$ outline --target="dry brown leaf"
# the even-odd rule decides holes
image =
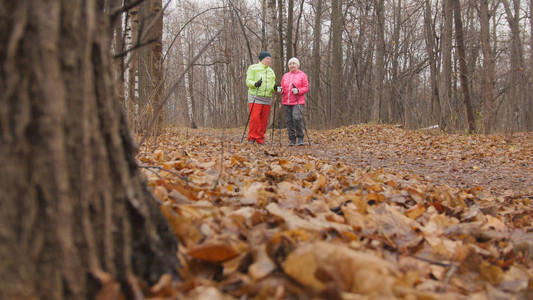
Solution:
[[[150,296],[153,297],[170,297],[173,295],[172,286],[171,287],[172,281],[172,276],[169,274],[163,274],[159,279],[157,283],[150,288]]]
[[[254,182],[249,186],[244,188],[244,192],[242,197],[239,202],[244,205],[258,205],[262,207],[266,205],[273,200],[277,198],[277,195],[269,191],[268,190],[268,184],[259,182]]]
[[[163,161],[165,160],[164,153],[163,151],[158,149],[159,150],[155,150],[152,155],[152,159],[155,161]]]
[[[254,256],[254,260],[253,264],[249,266],[249,274],[252,278],[252,279],[257,281],[267,276],[274,271],[276,267],[275,263],[271,260],[266,251],[266,244],[262,244],[253,251]]]
[[[195,218],[191,218],[185,215],[178,215],[173,209],[170,205],[166,204],[160,207],[161,211],[167,220],[175,236],[177,236],[180,240],[183,243],[187,246],[190,245],[194,245],[204,237],[200,230],[200,225]]]
[[[503,272],[501,268],[492,265],[485,261],[483,261],[479,269],[480,279],[488,281],[491,284],[495,286],[500,285],[503,279]]]
[[[234,245],[225,241],[213,240],[215,241],[208,241],[201,244],[193,246],[188,248],[188,254],[195,258],[205,261],[213,263],[218,263],[223,262],[235,257],[241,253],[238,250]]]
[[[426,209],[423,205],[419,204],[416,205],[405,212],[405,215],[410,218],[410,219],[415,220],[419,217],[422,216]]]
[[[488,225],[498,231],[506,231],[507,228],[503,222],[496,218],[490,215],[486,215]]]
[[[154,195],[156,195],[161,201],[165,201],[168,198],[169,194],[167,190],[164,186],[156,186],[154,189]]]
[[[393,288],[394,284],[397,279],[397,271],[392,264],[372,254],[355,251],[342,245],[331,244],[324,242],[317,242],[311,244],[305,245],[298,248],[289,255],[282,266],[284,271],[295,280],[302,284],[316,289],[320,291],[324,289],[327,283],[334,282],[340,287],[342,291],[362,294],[370,296],[377,296],[394,297]]]
[[[96,295],[95,300],[111,300],[120,299],[121,293],[121,289],[120,284],[116,282],[112,275],[106,272],[99,270],[92,270],[91,273],[98,280],[102,286],[100,290]]]
[[[316,179],[314,182],[312,187],[313,191],[317,192],[322,191],[320,192],[325,192],[325,190],[327,183],[327,177],[321,174],[316,174]]]

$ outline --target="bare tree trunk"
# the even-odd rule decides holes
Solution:
[[[127,104],[125,98],[124,81],[124,57],[120,56],[115,58],[113,63],[118,99],[119,97],[119,102],[126,111]],[[124,51],[124,39],[122,23],[122,13],[113,20],[111,20],[112,24],[111,24],[113,31],[113,49],[115,55],[120,54]],[[107,3],[108,7],[107,11],[122,6],[122,0],[109,0]]]
[[[284,63],[286,60],[285,58],[286,56],[284,52],[285,46],[283,27],[284,21],[284,8],[283,4],[284,0],[278,0],[278,38],[279,42],[278,47],[280,55],[280,61],[279,61],[281,73],[278,76],[282,75],[285,68]],[[290,41],[292,40],[292,22],[287,21],[287,54],[291,48]],[[289,54],[286,55],[290,58],[292,56],[288,56]],[[289,32],[291,36],[289,39]],[[282,79],[278,77],[279,81]]]
[[[279,44],[279,30],[282,30],[278,26],[276,6],[276,0],[268,0],[268,8],[267,12],[268,16],[268,33],[268,48],[272,56],[273,63],[272,64],[272,68],[277,75],[282,74],[282,64],[280,51]],[[274,84],[272,82],[272,87]]]
[[[0,299],[94,299],[101,286],[102,272],[108,273],[120,283],[128,298],[132,298],[126,283],[134,274],[149,284],[154,283],[163,273],[170,272],[176,265],[176,242],[136,167],[134,143],[121,113],[114,84],[110,51],[109,21],[103,13],[102,2],[82,1],[81,3],[57,0],[41,1],[19,0],[8,5],[0,4],[12,18],[0,18],[0,64],[2,68],[0,79],[0,162],[2,169],[0,212]],[[77,22],[65,22],[63,17],[77,15]]]
[[[432,17],[431,4],[429,0],[425,0],[425,12],[424,21],[425,25],[426,45],[429,60],[430,74],[431,98],[431,111],[430,109],[431,116],[430,120],[433,124],[440,121],[441,115],[440,103],[439,98],[437,62],[435,44],[435,38],[432,21]]]
[[[481,38],[483,57],[483,72],[482,91],[484,102],[483,101],[484,123],[484,132],[489,133],[493,131],[496,120],[495,112],[494,85],[495,84],[494,75],[495,70],[494,65],[495,64],[490,41],[490,17],[489,13],[488,0],[480,0],[480,16]]]
[[[138,51],[129,51],[127,58],[128,63],[127,68],[128,75],[127,76],[127,86],[128,90],[127,95],[127,121],[130,129],[137,131],[139,129],[135,122],[136,118],[136,107],[138,107],[137,103],[137,72],[139,63],[139,59]],[[139,43],[139,20],[138,7],[133,7],[128,13],[128,24],[130,28],[130,42],[129,49],[133,47]]]
[[[267,0],[261,0],[262,2],[262,9],[261,14],[262,12],[261,27],[261,51],[265,50],[268,46],[267,41]]]
[[[453,0],[454,17],[457,48],[458,57],[459,61],[459,66],[460,80],[463,97],[465,103],[469,134],[475,132],[475,124],[470,96],[470,92],[468,82],[468,72],[467,68],[464,41],[464,36],[461,17],[461,8],[459,0]]]
[[[162,0],[146,0],[140,4],[140,17],[142,24],[140,33],[141,37],[140,42],[149,44],[139,49],[139,64],[138,68],[139,84],[139,98],[143,112],[143,120],[141,127],[145,130],[154,114],[155,110],[161,101],[163,89],[162,73],[163,69],[162,62],[162,14],[158,15],[162,8]],[[162,123],[162,113],[158,117],[154,134],[157,135]]]
[[[531,131],[533,130],[533,76],[533,1],[530,1],[530,31],[532,34],[530,34],[530,79],[529,77],[530,82],[530,86],[529,97],[527,97],[529,103],[528,108],[528,113],[527,113],[529,120],[528,124],[529,124],[528,130]]]
[[[287,23],[287,58],[289,59],[293,57],[293,42],[292,44],[293,38],[293,25],[294,5],[294,0],[288,0],[288,4]]]
[[[293,51],[293,56],[297,58],[300,54],[298,52],[298,44],[301,34],[300,26],[305,9],[304,7],[305,1],[301,1],[300,3],[299,12],[296,22],[296,27],[293,33],[292,45]],[[307,31],[303,33],[307,36]]]
[[[317,108],[320,107],[319,102],[320,80],[321,58],[321,51],[320,46],[321,40],[321,36],[322,4],[322,0],[317,0],[316,12],[315,16],[313,32],[313,36],[312,65],[312,84],[310,88],[311,89],[309,102],[306,105],[308,110],[313,111],[313,105],[316,105]],[[309,123],[315,123],[314,121]]]
[[[374,91],[372,109],[372,119],[375,123],[380,121],[380,115],[382,96],[382,87],[384,76],[384,66],[385,48],[384,33],[385,29],[384,10],[385,12],[384,0],[375,0],[375,9],[377,36],[377,48],[376,57],[375,72],[374,85],[373,89]]]
[[[392,67],[392,80],[389,93],[391,98],[390,102],[391,106],[390,121],[398,122],[401,118],[399,116],[399,107],[394,105],[401,102],[401,101],[397,95],[397,90],[400,85],[398,81],[399,53],[400,49],[399,44],[402,20],[402,0],[399,0],[393,5],[394,9],[394,20],[393,44]]]
[[[180,66],[180,73],[184,73],[184,82],[185,98],[186,96],[185,102],[187,106],[187,110],[189,121],[188,123],[190,128],[197,129],[194,106],[194,100],[192,95],[192,91],[191,72],[185,72],[185,67],[188,63],[187,55],[185,53],[186,49],[187,49],[185,41],[185,31],[183,31],[177,36],[178,48],[178,59]],[[181,15],[181,22],[178,22],[180,29],[185,22],[186,15],[183,3],[178,2],[178,6],[180,7]]]
[[[452,79],[452,53],[453,17],[453,11],[452,0],[443,0],[443,23],[441,47],[442,47],[442,73],[440,77],[440,91],[439,95],[441,99],[440,101],[441,107],[441,118],[439,122],[440,127],[444,130],[447,130],[450,120],[451,115]]]
[[[343,111],[342,86],[342,67],[343,63],[342,54],[342,33],[343,29],[342,14],[341,0],[332,0],[332,12],[331,16],[332,30],[332,63],[331,86],[331,99],[333,106],[333,116],[332,123],[336,126],[342,125],[344,112]]]
[[[153,97],[153,106],[156,110],[162,101],[164,89],[163,76],[163,60],[162,43],[163,21],[163,15],[158,15],[162,9],[162,0],[148,0],[151,6],[151,13],[156,19],[153,28],[151,28],[148,36],[155,41],[150,44],[150,67],[151,89],[150,95]],[[160,132],[163,120],[163,114],[158,114],[157,119],[156,128],[153,133],[157,136]]]
[[[523,124],[525,119],[525,113],[523,105],[522,105],[525,87],[523,75],[523,52],[520,34],[520,0],[513,0],[514,6],[514,12],[512,11],[508,0],[502,0],[506,13],[512,36],[511,39],[511,54],[510,62],[511,66],[510,87],[510,117],[511,125],[510,132],[520,130],[524,128]]]

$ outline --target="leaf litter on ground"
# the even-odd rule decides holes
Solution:
[[[179,242],[180,278],[172,281],[164,277],[164,288],[155,286],[145,294],[148,299],[174,298],[189,299],[533,299],[533,158],[533,133],[481,135],[444,134],[438,131],[418,131],[383,125],[359,125],[324,131],[310,131],[312,146],[288,147],[283,131],[281,146],[275,130],[274,144],[268,135],[265,146],[240,143],[240,129],[170,129],[142,147],[138,157],[149,186],[162,203],[161,208]]]

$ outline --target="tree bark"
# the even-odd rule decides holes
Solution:
[[[463,97],[465,103],[468,126],[468,132],[472,134],[475,130],[475,124],[470,96],[470,92],[468,82],[468,71],[466,62],[466,58],[464,42],[464,34],[462,25],[461,14],[461,8],[459,0],[453,0],[454,17],[455,27],[455,31],[459,64],[460,81]]]
[[[288,0],[287,24],[287,58],[289,59],[293,57],[294,56],[293,45],[293,23],[294,17],[293,19],[294,13],[294,0]]]
[[[527,98],[529,103],[528,106],[529,109],[527,114],[529,119],[528,125],[528,129],[529,131],[533,131],[533,80],[533,34],[530,34],[530,89],[530,93],[528,98]],[[530,1],[530,32],[533,33],[533,1]]]
[[[262,5],[261,16],[261,51],[262,51],[266,49],[268,45],[267,43],[268,39],[267,34],[267,0],[261,0]]]
[[[380,122],[380,118],[382,95],[382,87],[384,75],[384,63],[386,48],[385,49],[384,33],[385,27],[384,12],[385,8],[384,4],[384,0],[375,0],[375,8],[377,41],[377,45],[375,69],[374,88],[373,94],[372,115],[372,121],[376,122]]]
[[[321,37],[322,5],[322,0],[317,0],[317,4],[315,14],[314,26],[313,30],[313,34],[312,67],[312,84],[310,88],[311,89],[309,102],[308,100],[306,104],[308,111],[313,111],[315,105],[317,109],[319,106],[320,76],[321,62],[321,52],[320,48],[321,42]],[[315,122],[309,122],[314,124],[317,120],[314,120]],[[313,118],[312,114],[309,118]],[[318,113],[317,116],[318,119]]]
[[[126,112],[127,103],[126,102],[124,86],[125,81],[124,74],[124,56],[116,57],[113,62],[114,68],[114,75],[116,83],[115,85],[117,90],[118,100]],[[119,14],[117,17],[111,20],[111,24],[113,31],[112,35],[113,37],[113,49],[115,55],[120,54],[124,52],[124,38],[122,22],[122,14]],[[122,3],[122,0],[108,0],[108,12],[117,7],[121,7]]]
[[[137,111],[136,108],[138,103],[136,81],[137,83],[137,73],[139,62],[138,57],[138,51],[134,50],[128,53],[126,61],[128,62],[127,67],[127,90],[128,88],[127,97],[127,121],[129,128],[135,132],[139,130],[139,129],[136,123],[136,115]],[[132,48],[139,44],[139,20],[138,7],[135,7],[128,11],[128,16],[127,18],[129,26],[129,35],[130,33],[128,49]]]
[[[162,9],[162,0],[146,0],[140,4],[140,18],[142,19],[141,36],[140,42],[149,44],[139,49],[139,65],[138,69],[139,83],[139,97],[143,107],[144,116],[143,129],[145,129],[154,115],[154,111],[158,107],[163,95],[163,88],[162,41],[162,35],[163,15],[160,13]],[[162,113],[157,118],[156,128],[153,132],[157,135],[162,124]]]
[[[525,114],[523,102],[525,86],[524,81],[525,83],[523,68],[524,64],[523,59],[523,53],[520,29],[520,0],[513,0],[514,8],[514,13],[510,6],[508,0],[502,0],[506,13],[509,26],[511,30],[511,43],[510,64],[511,68],[510,81],[510,91],[509,98],[510,107],[509,112],[510,128],[508,128],[511,132],[524,129]]]
[[[285,59],[286,56],[284,52],[285,46],[283,26],[284,20],[284,13],[283,4],[284,0],[277,0],[278,10],[278,39],[279,41],[278,46],[280,57],[279,63],[281,72],[285,70],[284,62],[288,60]],[[292,30],[291,23],[287,21],[288,25],[287,26],[287,53],[289,53],[289,49],[291,49],[290,42],[292,39]],[[289,40],[289,32],[291,36]],[[282,80],[278,77],[278,81]],[[288,56],[289,58],[292,56]]]
[[[452,0],[443,0],[443,22],[441,48],[442,46],[442,73],[440,77],[440,90],[441,118],[439,122],[440,128],[447,131],[450,120],[452,103],[452,47],[453,23],[453,11]]]
[[[480,16],[481,38],[483,57],[483,72],[482,91],[484,102],[483,101],[484,123],[484,132],[489,133],[493,131],[496,122],[494,93],[495,77],[494,57],[492,51],[490,40],[490,20],[488,0],[480,0]]]
[[[274,70],[275,74],[282,74],[282,67],[281,54],[279,46],[279,30],[282,30],[278,26],[276,6],[276,0],[268,0],[268,8],[267,12],[268,16],[268,46],[267,51],[271,52],[272,58],[272,63],[271,68]],[[271,84],[274,85],[274,83]]]
[[[332,0],[332,12],[331,16],[332,30],[332,64],[331,87],[331,99],[333,106],[333,114],[332,124],[339,126],[342,124],[344,115],[342,93],[342,68],[343,64],[342,51],[342,33],[343,29],[341,0]]]
[[[397,2],[393,4],[394,13],[394,17],[393,46],[393,54],[391,58],[392,60],[391,62],[392,68],[391,72],[392,80],[389,93],[391,98],[390,102],[390,108],[391,112],[390,116],[390,120],[397,122],[401,120],[400,113],[400,105],[394,105],[401,102],[398,96],[397,89],[399,89],[400,85],[398,78],[399,69],[400,43],[400,35],[402,23],[402,0],[398,0]]]
[[[20,0],[0,4],[10,17],[0,19],[0,142],[0,163],[2,167],[0,215],[0,298],[71,299],[94,299],[101,286],[102,272],[108,273],[120,283],[129,299],[127,281],[134,274],[151,285],[164,273],[171,272],[176,265],[176,241],[137,169],[134,143],[120,110],[113,79],[108,18],[103,14],[103,2],[85,1],[80,2],[55,0],[43,1]]]
[[[425,10],[424,21],[425,25],[426,45],[429,60],[430,72],[431,100],[431,116],[430,120],[433,124],[440,121],[441,116],[441,112],[439,100],[437,61],[435,50],[435,38],[432,21],[432,14],[430,0],[425,0]]]

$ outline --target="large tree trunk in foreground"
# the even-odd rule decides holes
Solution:
[[[175,267],[176,242],[151,195],[147,190],[136,167],[133,143],[116,99],[111,66],[109,27],[107,18],[103,13],[103,1],[15,0],[1,2],[0,9],[7,17],[0,18],[0,163],[2,167],[0,183],[0,299],[23,297],[39,299],[92,299],[101,288],[102,271],[109,274],[121,283],[128,299],[128,286],[123,283],[135,276],[150,284]]]

